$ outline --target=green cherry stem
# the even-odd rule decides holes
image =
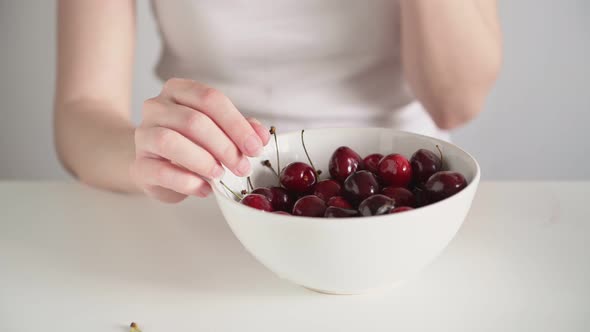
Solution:
[[[272,166],[272,165],[269,160],[264,160],[260,163],[264,166],[270,169],[277,178],[279,178],[279,175]]]
[[[248,190],[253,191],[254,189],[254,187],[252,183],[251,178],[249,175],[247,178],[247,183],[249,188],[251,188]]]
[[[443,168],[443,154],[439,146],[440,145],[435,145],[438,151],[439,151],[441,162],[441,168]]]
[[[275,126],[271,126],[270,130],[270,134],[272,134],[274,138],[275,144],[276,155],[277,161],[277,166],[276,164],[277,169],[277,173],[279,173],[281,172],[280,163],[279,149],[277,136],[276,132],[276,128]],[[279,185],[280,187],[280,182]]]
[[[305,145],[304,138],[304,130],[302,130],[301,133],[301,140],[304,151],[310,164],[316,175],[317,179],[319,179],[319,174],[314,165],[309,155]]]
[[[237,200],[241,200],[243,198],[242,196],[238,194],[227,186],[223,181],[220,181],[220,184],[227,190],[235,196]]]

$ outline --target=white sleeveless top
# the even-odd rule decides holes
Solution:
[[[153,7],[163,41],[163,51],[155,72],[163,80],[173,77],[190,78],[218,89],[227,95],[243,114],[255,117],[267,125],[275,125],[282,132],[314,127],[389,127],[448,139],[447,133],[438,129],[411,93],[402,75],[400,60],[399,3],[394,0],[180,0],[172,1],[152,0]]]

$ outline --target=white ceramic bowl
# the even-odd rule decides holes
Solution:
[[[232,230],[247,250],[264,265],[279,276],[302,286],[321,292],[339,294],[356,294],[390,287],[416,273],[436,258],[452,239],[462,224],[470,207],[480,179],[480,167],[473,157],[453,144],[421,135],[380,128],[349,129],[321,129],[305,131],[305,144],[316,167],[324,171],[322,179],[328,176],[328,161],[333,151],[338,147],[344,145],[351,147],[363,157],[371,153],[400,153],[409,158],[413,152],[421,148],[426,148],[436,151],[436,143],[443,150],[445,167],[464,174],[469,183],[465,189],[453,196],[437,203],[407,212],[373,217],[334,219],[296,217],[264,212],[239,204],[217,181],[214,185],[214,193],[223,214]],[[300,131],[278,135],[281,167],[292,161],[307,161],[300,141]],[[271,139],[262,156],[252,159],[253,169],[252,179],[255,186],[277,185],[277,178],[259,162],[267,158],[276,165],[275,142]],[[227,171],[222,180],[230,187],[238,191],[247,187],[245,179],[237,177]]]

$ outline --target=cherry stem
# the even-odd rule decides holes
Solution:
[[[440,145],[435,145],[438,151],[439,151],[441,162],[441,169],[443,166],[443,154],[439,146]]]
[[[254,186],[252,184],[251,178],[249,175],[247,178],[247,183],[250,189],[248,190],[252,191],[254,190]]]
[[[280,162],[279,151],[278,141],[276,133],[276,127],[272,126],[271,125],[270,131],[270,135],[271,133],[274,137],[276,154],[277,162],[277,168],[279,174],[281,170],[280,166]],[[280,187],[280,182],[279,184]],[[278,180],[280,181],[280,179]]]
[[[241,200],[243,197],[235,192],[231,189],[222,181],[220,181],[221,185],[227,190],[231,193],[239,200]]]
[[[304,138],[304,130],[302,130],[301,133],[301,140],[304,151],[311,166],[315,173],[317,178],[319,179],[319,174],[314,165],[309,155],[305,145]]]
[[[280,178],[279,175],[272,166],[272,165],[269,160],[264,160],[260,163],[262,163],[262,165],[270,169],[279,179],[280,182]]]

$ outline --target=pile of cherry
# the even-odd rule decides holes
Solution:
[[[244,197],[236,195],[242,204],[264,211],[297,216],[334,218],[371,216],[402,212],[434,203],[451,196],[465,188],[467,184],[465,177],[457,172],[443,170],[443,155],[439,148],[439,155],[427,149],[420,149],[413,154],[409,160],[401,154],[394,153],[384,156],[376,152],[363,158],[349,147],[341,146],[334,151],[329,161],[329,179],[319,180],[319,172],[313,167],[313,163],[293,162],[284,167],[280,172],[274,172],[278,177],[280,186],[252,188],[251,192],[243,191]],[[262,163],[271,168],[269,160]],[[302,130],[302,143],[306,153]]]

